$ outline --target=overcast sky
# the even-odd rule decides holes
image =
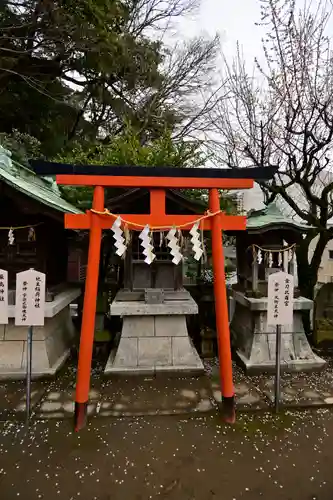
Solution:
[[[200,34],[214,36],[217,32],[220,36],[222,49],[227,58],[231,60],[235,54],[237,40],[240,43],[244,57],[248,64],[252,64],[255,56],[263,62],[263,55],[261,39],[264,34],[264,28],[255,25],[256,22],[260,21],[260,0],[201,0],[199,12],[195,15],[193,19],[188,18],[182,19],[179,25],[179,31],[178,36],[181,40],[185,37],[191,38]],[[300,9],[304,8],[304,4],[311,5],[311,10],[315,11],[318,6],[319,0],[296,0],[296,4]],[[326,32],[329,36],[333,36],[333,18],[328,23]],[[323,0],[323,4],[331,7],[333,0]]]
[[[259,0],[202,0],[200,10],[193,20],[187,19],[181,21],[182,33],[189,37],[195,36],[200,34],[213,36],[217,33],[219,33],[223,50],[227,56],[232,57],[235,53],[236,42],[239,41],[243,48],[243,52],[247,59],[253,59],[261,50],[261,28],[254,25],[260,18],[260,7]]]

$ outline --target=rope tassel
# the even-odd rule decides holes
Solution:
[[[28,235],[28,241],[36,241],[36,235],[35,231],[33,227],[30,227]]]

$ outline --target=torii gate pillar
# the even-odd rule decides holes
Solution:
[[[232,366],[228,309],[225,273],[225,265],[223,245],[223,237],[220,217],[215,215],[212,219],[212,226],[211,230],[212,238],[212,249],[215,303],[216,327],[219,357],[219,364],[221,388],[222,401],[225,411],[225,420],[231,423],[235,422],[234,388],[232,374]],[[209,208],[212,213],[218,212],[220,208],[220,197],[217,189],[211,189],[209,193]]]
[[[98,215],[92,212],[90,215],[91,219],[90,228],[88,257],[83,310],[77,373],[77,377],[74,421],[75,419],[75,430],[82,428],[85,424],[87,412],[88,398],[90,386],[90,377],[93,347],[95,327],[96,309],[96,304],[98,289],[100,259],[102,231]],[[92,208],[97,211],[104,211],[104,188],[97,185],[94,189]]]

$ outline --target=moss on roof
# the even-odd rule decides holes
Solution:
[[[249,212],[247,216],[247,230],[254,230],[258,231],[270,228],[290,228],[301,232],[308,231],[311,227],[301,223],[297,222],[291,218],[284,216],[275,203],[274,202],[267,205],[263,210],[254,210]]]

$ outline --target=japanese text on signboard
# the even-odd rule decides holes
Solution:
[[[40,308],[41,294],[41,280],[40,276],[36,276],[35,286],[34,295],[34,307],[39,309]]]
[[[22,300],[21,319],[22,323],[26,322],[27,318],[27,297],[28,287],[28,283],[27,281],[23,281],[22,294]]]
[[[8,324],[8,272],[4,270],[0,269],[0,324]]]
[[[284,295],[284,301],[285,307],[289,307],[290,302],[290,298],[291,284],[290,279],[286,278],[285,282]]]
[[[44,325],[45,299],[45,274],[36,271],[31,269],[17,274],[16,287],[15,325],[40,326]]]
[[[283,272],[270,274],[268,281],[268,296],[267,319],[268,325],[292,325],[293,319],[293,299],[294,289],[293,276]]]
[[[275,282],[274,285],[274,318],[277,319],[279,315],[279,292],[280,286],[278,282]]]
[[[1,272],[0,275],[0,302],[4,302],[5,298],[5,277],[3,272]]]

